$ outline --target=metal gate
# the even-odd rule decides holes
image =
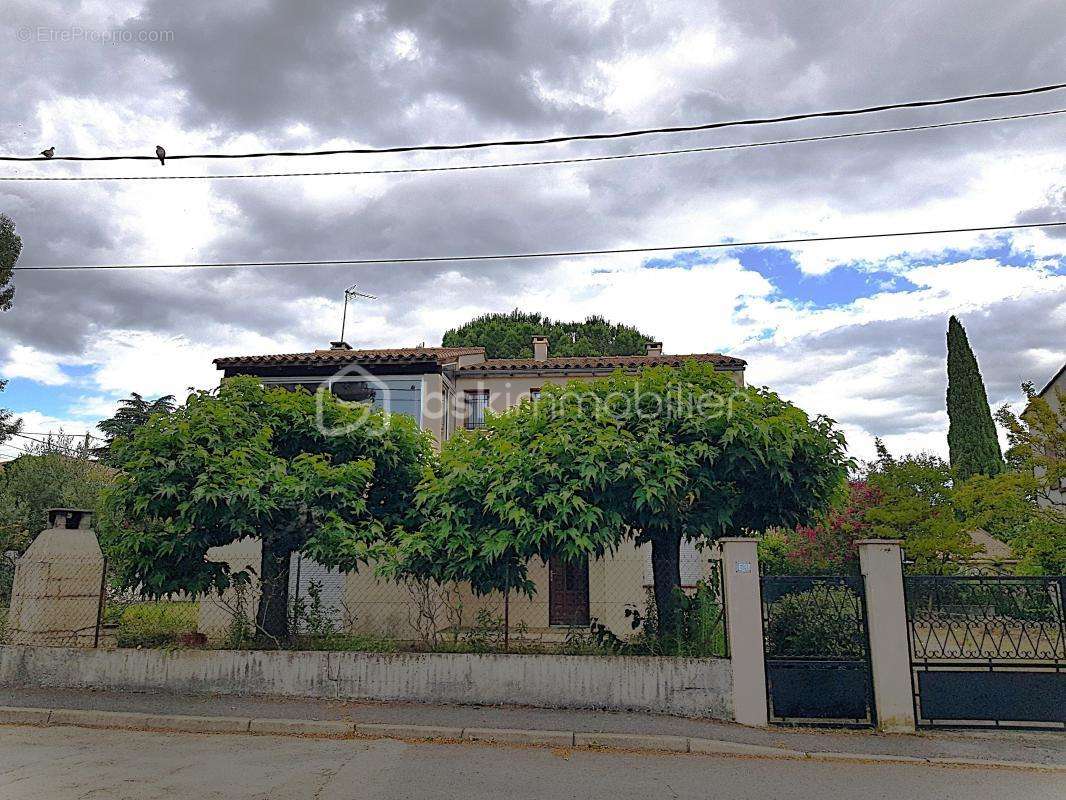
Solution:
[[[781,723],[868,726],[876,723],[869,654],[864,578],[857,576],[762,576],[761,581],[765,664],[770,721]]]
[[[920,726],[985,727],[1033,727],[1066,730],[1066,623],[1062,601],[1066,595],[1066,577],[968,576],[904,576],[916,718]]]

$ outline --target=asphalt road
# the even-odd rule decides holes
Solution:
[[[0,798],[24,800],[179,798],[183,800],[261,798],[333,800],[341,798],[461,798],[467,800],[594,798],[698,798],[828,800],[832,798],[951,799],[1039,800],[1064,797],[1066,778],[1059,774],[1012,770],[911,765],[836,764],[680,755],[575,751],[462,744],[413,744],[389,740],[337,740],[265,736],[174,734],[68,728],[0,727]]]

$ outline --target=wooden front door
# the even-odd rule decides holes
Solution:
[[[568,562],[559,557],[553,557],[549,563],[549,625],[584,626],[590,624],[589,607],[589,571],[587,558],[583,558],[578,561]]]

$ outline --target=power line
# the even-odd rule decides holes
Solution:
[[[31,451],[13,444],[4,442],[6,443],[0,444],[0,447],[9,448],[15,451],[20,454],[25,455],[34,455]],[[14,458],[18,456],[10,456]]]
[[[979,118],[932,124],[878,129],[827,135],[790,138],[743,143],[650,151],[611,155],[436,167],[267,173],[251,173],[203,175],[78,176],[0,176],[0,181],[18,182],[109,181],[210,180],[224,179],[383,175],[464,171],[536,166],[561,165],[723,151],[835,140],[896,133],[917,132],[943,128],[1053,116],[1066,113],[1066,108],[1040,112]]]
[[[526,252],[521,253],[414,257],[263,261],[150,264],[118,264],[13,266],[14,270],[33,271],[116,270],[155,269],[272,267],[291,266],[347,266],[519,260],[690,250],[719,249],[871,239],[1059,227],[1066,226],[1066,220],[1033,223],[838,235],[771,239],[738,242],[724,241],[710,243],[560,251]]]
[[[17,435],[27,438],[31,436],[63,436],[73,438],[84,438],[87,436],[90,438],[105,441],[104,439],[88,432],[76,433],[67,432],[61,430],[57,431],[46,431],[42,432],[30,431],[20,431]]]
[[[448,151],[553,144],[568,142],[631,138],[640,136],[714,130],[732,127],[772,124],[810,119],[861,115],[892,110],[943,106],[978,100],[1028,96],[1066,89],[1066,82],[1022,89],[982,93],[944,98],[883,104],[850,109],[840,109],[678,126],[667,126],[606,133],[575,134],[540,138],[480,141],[452,144],[434,144],[394,146],[379,148],[352,148],[306,151],[269,151],[242,153],[216,153],[167,155],[168,160],[195,159],[240,159],[274,157],[294,157],[351,154],[375,154],[428,151]],[[0,156],[0,161],[87,161],[156,160],[155,155],[109,155],[105,156],[56,156],[49,158],[42,156]]]

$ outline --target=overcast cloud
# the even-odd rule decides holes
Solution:
[[[6,2],[0,52],[0,152],[30,156],[52,144],[60,154],[180,152],[428,143],[614,130],[937,97],[1060,82],[1066,77],[1066,36],[1060,2],[957,2],[448,2],[72,2]],[[686,252],[563,261],[345,268],[21,273],[13,310],[0,316],[0,376],[12,379],[2,399],[35,429],[85,430],[129,391],[152,394],[215,384],[213,356],[315,348],[338,334],[342,290],[354,281],[381,299],[358,305],[348,338],[361,347],[438,343],[443,331],[478,313],[522,307],[566,319],[597,313],[640,326],[675,352],[718,350],[749,359],[748,377],[842,422],[855,455],[869,456],[875,434],[895,448],[945,451],[944,334],[949,314],[960,314],[982,365],[991,403],[1018,402],[1024,379],[1043,384],[1066,360],[1066,232],[961,235],[759,250]],[[582,165],[420,175],[197,181],[0,183],[0,210],[14,219],[25,242],[20,265],[331,258],[636,246],[1066,219],[1065,116],[840,141]],[[521,157],[551,158],[737,142],[1066,108],[1063,92],[1038,97],[762,128],[529,148]],[[435,166],[513,160],[519,151],[224,162],[7,164],[2,175],[154,175]]]

